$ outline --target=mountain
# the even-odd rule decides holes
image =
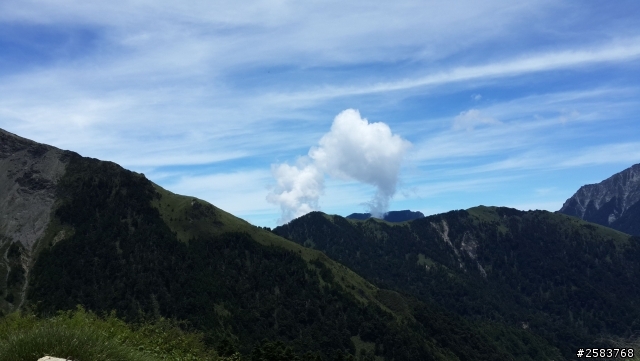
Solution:
[[[400,211],[391,211],[384,214],[383,220],[389,222],[401,222],[408,221],[421,218],[424,218],[424,214],[418,211],[402,210]],[[352,213],[346,217],[347,219],[360,220],[365,220],[370,218],[373,216],[369,213]]]
[[[582,186],[572,197],[567,200],[558,212],[577,217],[587,221],[607,226],[629,234],[640,236],[640,164],[636,164],[622,171],[599,183]]]
[[[21,307],[24,302],[30,268],[36,248],[37,241],[43,237],[52,217],[52,212],[56,198],[55,194],[56,186],[63,175],[70,158],[69,153],[19,137],[0,129],[0,251],[6,256],[0,266],[0,279],[5,279],[5,299],[0,301],[0,309],[9,310]]]
[[[0,305],[3,314],[19,310],[32,311],[43,317],[81,306],[99,314],[112,311],[119,317],[130,322],[163,317],[184,322],[185,327],[202,332],[208,345],[222,349],[236,348],[253,360],[262,360],[260,346],[279,341],[291,352],[315,360],[473,360],[561,359],[558,350],[547,341],[525,330],[496,323],[470,321],[433,303],[421,301],[414,296],[375,286],[348,268],[317,250],[310,249],[246,222],[200,199],[173,194],[148,180],[144,175],[126,170],[114,163],[102,161],[34,142],[0,130]]]
[[[559,349],[567,359],[574,359],[575,350],[585,344],[595,345],[613,337],[629,337],[640,325],[640,238],[631,238],[623,233],[561,214],[539,211],[526,212],[508,208],[482,206],[427,217],[404,223],[392,224],[372,218],[363,222],[313,212],[274,229],[275,233],[307,247],[319,250],[355,271],[377,286],[413,296],[428,304],[434,304],[474,322],[494,324],[520,328],[545,340]],[[495,331],[488,328],[485,335],[494,335]]]

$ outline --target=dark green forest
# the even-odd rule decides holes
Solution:
[[[274,229],[275,233],[299,243],[322,251],[351,268],[376,285],[413,296],[428,304],[435,304],[476,324],[484,325],[488,322],[509,328],[518,327],[541,337],[561,350],[566,358],[570,358],[580,345],[604,345],[612,336],[627,337],[640,330],[640,285],[637,281],[640,275],[640,239],[566,216],[542,211],[525,212],[507,208],[479,207],[466,211],[460,210],[394,225],[376,220],[356,221],[314,212]],[[484,334],[498,339],[502,337],[491,326]]]
[[[115,311],[117,316],[129,322],[167,318],[180,321],[185,329],[201,332],[206,343],[224,356],[239,351],[250,360],[287,360],[296,358],[326,360],[370,360],[382,358],[389,360],[494,360],[559,358],[558,351],[543,339],[526,331],[488,322],[477,324],[434,304],[427,304],[411,296],[381,289],[375,292],[375,301],[366,302],[354,295],[363,290],[347,289],[336,279],[337,275],[319,258],[309,261],[290,249],[262,244],[249,232],[209,232],[181,241],[153,205],[162,197],[157,188],[142,175],[125,170],[115,164],[72,155],[65,175],[58,188],[58,201],[54,224],[61,229],[71,229],[66,238],[55,242],[53,237],[47,238],[29,276],[28,307],[43,317],[53,316],[57,311],[74,309],[79,305],[99,314]],[[204,212],[194,199],[189,211],[172,217],[193,221],[189,212]],[[222,227],[222,218],[212,213],[211,227]]]

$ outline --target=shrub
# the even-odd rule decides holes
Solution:
[[[76,311],[59,312],[55,317],[44,319],[29,315],[14,313],[0,319],[0,361],[34,361],[46,355],[68,358],[79,361],[145,361],[150,360],[185,361],[223,361],[218,358],[216,352],[205,345],[200,334],[184,332],[176,321],[162,319],[135,325],[130,325],[119,319],[113,314],[100,318],[78,306]]]

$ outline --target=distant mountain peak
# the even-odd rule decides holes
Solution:
[[[604,225],[627,233],[640,235],[640,179],[640,164],[636,164],[596,184],[583,185],[572,197],[567,200],[558,212],[577,217],[587,221]]]
[[[398,211],[392,211],[385,213],[382,219],[389,222],[401,222],[408,221],[425,217],[423,213],[419,211],[403,210]],[[370,218],[373,216],[369,213],[353,213],[346,217],[348,219],[361,220],[365,220]]]

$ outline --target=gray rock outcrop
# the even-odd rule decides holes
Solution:
[[[37,143],[0,129],[0,273],[6,276],[0,280],[0,311],[8,312],[21,308],[24,303],[31,268],[35,255],[34,246],[44,236],[50,221],[55,202],[56,186],[64,174],[70,153],[53,147]]]
[[[8,242],[19,242],[28,252],[32,249],[36,241],[42,237],[50,220],[55,198],[55,187],[59,180],[64,175],[68,153],[56,148],[31,141],[0,129],[0,248]]]
[[[559,212],[580,218],[587,221],[604,225],[631,234],[640,235],[640,163],[622,171],[599,183],[582,186],[574,195],[565,202]]]

